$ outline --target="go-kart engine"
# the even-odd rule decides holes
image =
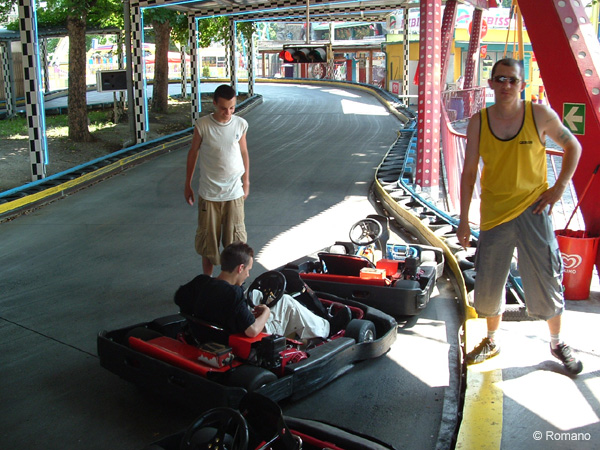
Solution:
[[[270,370],[275,369],[280,367],[282,362],[281,352],[285,351],[286,345],[286,338],[278,335],[270,335],[261,340],[257,350],[257,359],[260,366]]]
[[[403,278],[409,280],[414,280],[418,278],[418,274],[419,268],[420,258],[416,257],[409,257],[411,256],[405,258],[403,274]]]

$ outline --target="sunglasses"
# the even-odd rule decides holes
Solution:
[[[521,80],[515,77],[499,76],[495,76],[491,79],[495,82],[503,84],[507,81],[512,85],[516,85],[517,83],[521,81]]]

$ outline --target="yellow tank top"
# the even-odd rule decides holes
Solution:
[[[497,138],[493,133],[489,125],[488,111],[484,107],[481,111],[480,142],[479,150],[483,163],[483,168],[481,178],[481,202],[480,211],[481,219],[480,230],[487,230],[517,217],[530,206],[544,191],[548,189],[545,144],[541,142],[534,119],[531,102],[526,101],[524,121],[517,135],[510,139],[505,140]]]

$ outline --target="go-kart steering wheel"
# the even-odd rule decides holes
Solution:
[[[180,450],[207,450],[217,448],[227,450],[247,450],[249,435],[247,422],[239,412],[230,408],[220,407],[209,410],[201,416],[192,424],[188,427],[180,445]]]
[[[372,244],[383,235],[383,229],[381,223],[371,218],[366,218],[359,221],[352,226],[350,230],[349,235],[351,242],[360,246],[364,246]]]
[[[271,307],[273,307],[277,301],[281,299],[285,292],[286,286],[286,278],[281,272],[275,271],[269,271],[262,274],[253,281],[248,290],[250,292],[255,289],[257,289],[262,293],[263,297],[261,303]]]

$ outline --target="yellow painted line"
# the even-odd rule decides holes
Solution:
[[[64,191],[71,190],[100,178],[124,166],[158,152],[160,152],[174,145],[183,143],[186,140],[190,140],[190,136],[186,136],[148,149],[121,159],[101,168],[55,186],[50,187],[41,191],[0,205],[0,215],[11,211],[18,210],[37,203],[46,199],[59,195]]]
[[[501,444],[503,420],[503,391],[499,386],[502,381],[502,371],[499,364],[503,355],[501,354],[483,363],[467,367],[467,380],[463,411],[463,416],[457,439],[456,449],[470,449],[495,450],[501,448]],[[468,338],[475,336],[485,336],[486,324],[485,319],[472,319],[465,322],[465,333]],[[474,347],[480,339],[467,339],[467,349]]]
[[[501,448],[503,404],[503,393],[497,385],[502,381],[501,371],[497,370],[485,371],[474,371],[469,367],[467,371],[468,383],[463,411],[463,415],[455,448],[469,450],[473,449],[484,450],[495,450]]]

